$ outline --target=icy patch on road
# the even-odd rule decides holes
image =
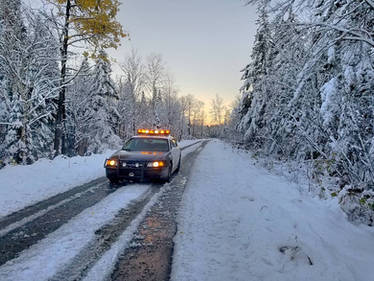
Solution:
[[[87,209],[57,230],[35,245],[21,253],[19,257],[8,262],[0,268],[0,280],[4,281],[23,280],[36,280],[40,281],[49,279],[60,269],[65,265],[91,241],[95,236],[95,231],[112,220],[119,211],[129,205],[130,202],[144,195],[149,190],[149,185],[142,185],[138,184],[126,186],[109,195],[93,207]]]
[[[374,242],[374,229],[364,226],[355,226],[348,222],[345,215],[341,210],[336,199],[325,201],[310,197],[309,193],[301,193],[298,185],[290,183],[283,177],[272,175],[264,169],[252,166],[248,153],[233,150],[230,145],[215,141],[209,143],[196,159],[183,199],[179,217],[178,231],[174,240],[176,244],[174,253],[171,280],[178,281],[254,280],[273,281],[305,280],[314,281],[336,281],[369,280],[374,274]]]

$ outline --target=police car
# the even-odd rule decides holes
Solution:
[[[153,179],[159,179],[165,181],[169,181],[174,172],[178,172],[181,166],[181,151],[176,140],[170,134],[170,130],[161,130],[139,129],[137,135],[129,139],[120,150],[114,153],[110,158],[105,160],[106,176],[112,184],[116,184],[121,180],[143,181]]]

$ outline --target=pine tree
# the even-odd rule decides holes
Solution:
[[[88,129],[90,133],[90,143],[88,148],[88,152],[98,153],[106,148],[119,146],[121,142],[119,138],[116,134],[116,130],[119,124],[119,115],[117,109],[118,94],[113,81],[110,76],[111,74],[111,66],[107,59],[107,55],[102,51],[96,61],[92,75],[92,86],[90,87],[91,97],[88,106],[91,118],[88,125]]]
[[[272,24],[265,25],[264,16],[260,13],[259,28],[252,54],[252,62],[246,67],[243,77],[244,81],[242,100],[236,111],[240,114],[240,127],[245,133],[246,141],[250,147],[259,149],[263,153],[276,155],[287,160],[309,161],[318,167],[313,173],[340,177],[340,186],[348,189],[353,186],[359,186],[358,190],[363,190],[362,194],[343,196],[341,201],[344,209],[359,220],[367,222],[374,219],[374,213],[368,204],[358,204],[360,196],[365,196],[365,201],[374,202],[374,141],[373,109],[374,93],[374,55],[373,51],[374,43],[374,6],[372,1],[337,0],[301,1],[286,0],[273,2]],[[302,10],[311,15],[307,23],[296,17],[293,8]],[[255,0],[249,2],[258,4],[261,9],[267,1]],[[268,34],[269,41],[261,43],[260,39],[264,34]],[[261,26],[268,26],[269,32],[261,31]]]
[[[89,105],[90,100],[92,96],[90,89],[93,81],[91,67],[86,57],[84,57],[79,69],[79,73],[72,83],[67,89],[67,94],[66,98],[67,106],[67,118],[66,122],[67,128],[67,155],[75,155],[76,153],[80,155],[86,155],[90,140],[90,133],[88,125],[92,118],[92,114]]]
[[[293,96],[293,92],[296,87],[297,76],[302,68],[305,58],[305,36],[298,30],[297,26],[298,22],[293,11],[291,6],[288,10],[278,12],[271,23],[273,36],[270,58],[271,56],[272,64],[268,71],[266,78],[266,84],[270,96],[265,108],[266,130],[263,134],[268,137],[261,142],[267,153],[287,154],[288,155],[292,154],[297,144],[297,139],[295,139],[295,133],[297,129],[293,119],[290,115],[291,110],[289,107],[289,103]]]
[[[3,27],[0,37],[0,48],[1,88],[0,92],[6,114],[2,118],[1,123],[5,124],[5,136],[0,148],[1,155],[5,162],[30,163],[41,157],[48,155],[50,142],[50,125],[54,108],[53,100],[55,93],[57,80],[55,75],[57,70],[53,55],[56,51],[56,41],[47,30],[47,26],[41,16],[23,8],[18,0],[7,4],[5,0],[1,5],[9,4],[1,15]]]
[[[259,130],[261,130],[264,126],[264,108],[268,99],[268,93],[266,89],[266,85],[265,78],[271,63],[270,58],[271,49],[272,45],[271,40],[271,35],[268,16],[268,1],[264,0],[259,3],[258,8],[259,18],[257,22],[257,30],[251,56],[251,63],[246,68],[245,73],[243,78],[244,80],[243,96],[241,104],[241,111],[244,116],[238,127],[245,133],[246,140],[253,140],[256,138],[261,138]],[[246,109],[247,105],[250,108]]]

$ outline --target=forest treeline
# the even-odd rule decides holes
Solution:
[[[30,164],[43,157],[52,158],[62,154],[67,156],[84,155],[101,152],[108,148],[117,148],[140,127],[164,127],[170,129],[178,139],[188,137],[217,136],[221,126],[206,126],[207,113],[204,104],[191,95],[179,96],[177,87],[161,56],[157,54],[151,54],[143,58],[135,51],[123,58],[119,58],[115,62],[108,57],[106,49],[119,47],[121,38],[127,36],[116,18],[120,3],[116,0],[102,1],[48,0],[39,9],[33,9],[19,0],[0,0],[0,168],[8,164]],[[212,102],[212,120],[220,125],[228,115],[221,98],[217,96]],[[112,69],[115,63],[119,66],[119,72],[114,75]]]
[[[246,146],[262,155],[269,155],[283,161],[294,161],[307,164],[311,167],[313,181],[318,182],[320,175],[338,179],[336,183],[327,187],[321,180],[319,184],[321,190],[329,196],[338,196],[343,207],[352,218],[361,220],[369,224],[373,224],[374,214],[374,27],[374,2],[370,0],[357,1],[353,0],[283,0],[279,1],[265,0],[254,0],[247,3],[257,5],[258,11],[257,31],[251,54],[250,62],[243,71],[243,84],[241,101],[233,113],[233,122],[241,133]]]

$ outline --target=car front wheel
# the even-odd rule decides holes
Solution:
[[[164,179],[165,182],[170,182],[170,181],[172,174],[172,162],[170,162],[169,165],[168,171],[167,175]]]
[[[109,178],[110,184],[111,186],[115,186],[119,184],[119,179],[117,178]]]

